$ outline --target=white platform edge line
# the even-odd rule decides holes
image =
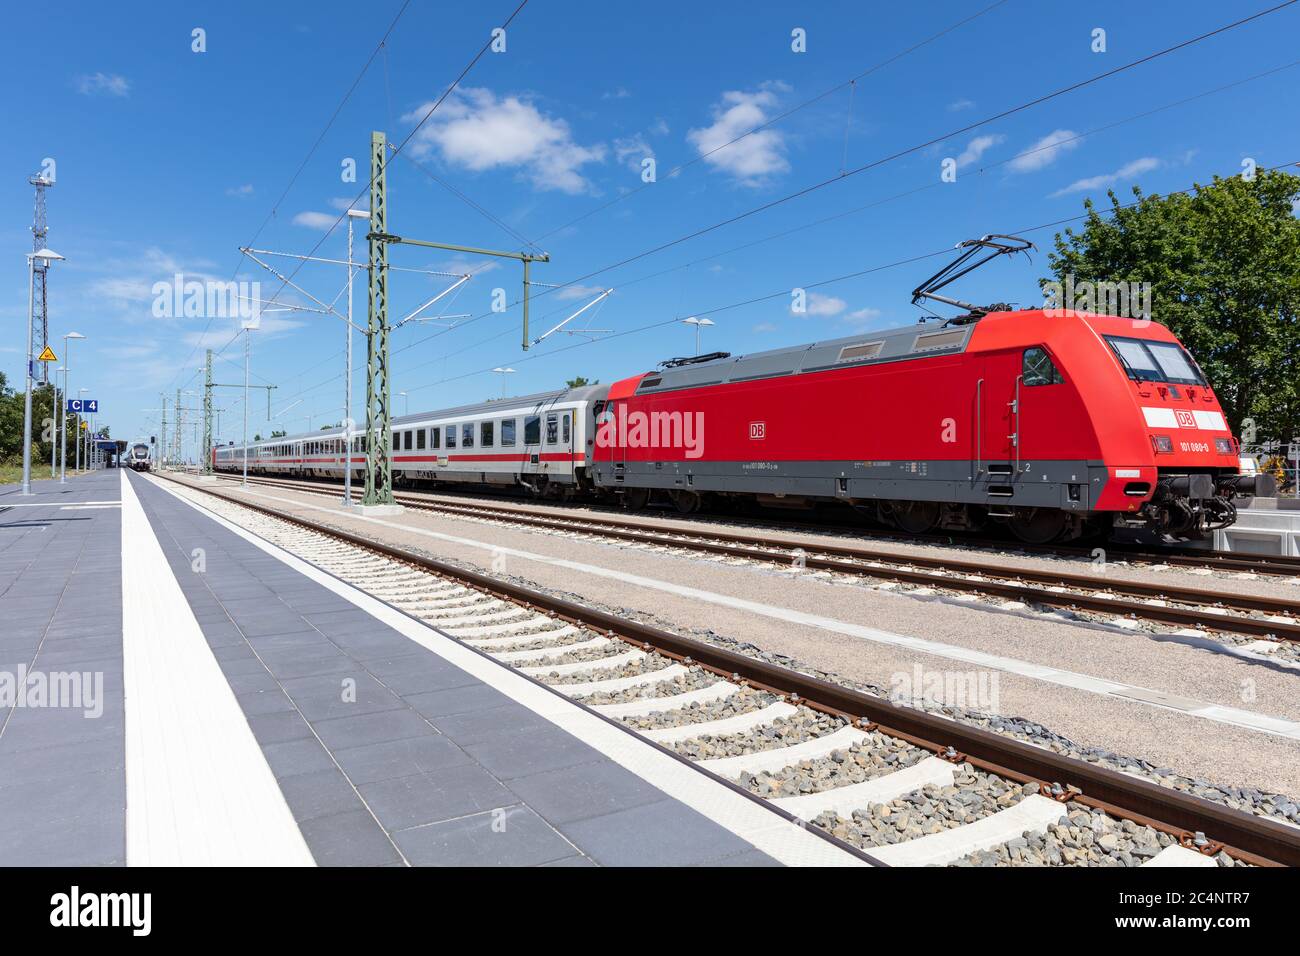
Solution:
[[[1122,692],[1159,693],[1152,689],[921,638],[916,638],[816,615],[587,564],[411,526],[364,515],[351,515],[347,517],[404,532],[589,574],[781,620],[883,644],[905,647],[920,652],[997,670],[1095,694],[1120,698]],[[1201,719],[1300,741],[1300,721],[1288,721],[1242,709],[1200,702],[1205,706],[1191,709],[1168,707],[1151,701],[1122,697],[1126,702],[1184,714]],[[295,507],[337,515],[335,509],[255,491],[255,496]]]
[[[216,661],[125,471],[123,475],[121,528],[125,721],[126,857],[128,865],[312,866],[315,862],[231,687]]]
[[[869,866],[866,861],[805,830],[800,824],[783,818],[643,740],[451,638],[343,582],[170,489],[154,478],[154,484],[224,527],[366,611],[385,624],[570,733],[658,789],[713,821],[779,862],[793,866]]]

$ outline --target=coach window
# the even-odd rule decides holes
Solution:
[[[516,419],[512,419],[501,420],[500,435],[500,447],[513,447],[516,443]]]
[[[474,446],[474,423],[462,423],[461,438],[461,446],[464,448],[470,448]]]
[[[556,445],[558,436],[558,416],[554,413],[549,413],[546,417],[546,445]]]
[[[436,450],[441,448],[441,433],[442,431],[440,427],[435,427],[430,430],[430,448]]]
[[[494,423],[490,421],[486,421],[480,424],[480,446],[484,448],[493,447],[494,443]]]
[[[571,424],[570,413],[567,412],[562,415],[562,441],[566,444],[570,442],[571,434]]]
[[[530,416],[525,419],[524,434],[524,443],[527,445],[535,445],[540,443],[541,424],[539,416]]]
[[[1044,348],[1036,347],[1024,350],[1022,364],[1022,374],[1024,385],[1029,386],[1059,384],[1065,381]]]
[[[416,438],[416,450],[424,450],[426,446],[426,430],[422,428],[415,432]]]
[[[456,425],[448,425],[446,428],[446,448],[451,449],[456,447]]]

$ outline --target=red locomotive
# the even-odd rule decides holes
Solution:
[[[1069,538],[1110,525],[1190,538],[1235,521],[1234,496],[1270,493],[1263,478],[1239,475],[1239,451],[1211,386],[1173,334],[1157,323],[1061,310],[978,308],[933,294],[934,289],[971,270],[946,269],[914,294],[970,309],[937,329],[922,325],[738,357],[720,354],[666,363],[661,370],[615,382],[598,414],[593,466],[596,487],[622,488],[627,503],[641,506],[653,491],[666,494],[683,513],[697,509],[707,496],[749,495],[772,505],[839,499],[904,530],[975,529],[1001,521],[1023,540],[1039,542]],[[1000,246],[987,237],[964,246],[1000,249],[988,257],[1024,248]]]

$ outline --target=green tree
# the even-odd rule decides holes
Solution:
[[[1300,177],[1275,170],[1259,173],[1250,181],[1239,176],[1196,187],[1191,194],[1144,195],[1135,187],[1136,202],[1123,208],[1113,191],[1109,193],[1111,208],[1104,216],[1085,200],[1086,222],[1078,233],[1070,229],[1055,237],[1055,251],[1048,260],[1059,282],[1072,273],[1075,281],[1151,282],[1153,319],[1168,327],[1193,354],[1211,382],[1235,432],[1246,417],[1255,420],[1259,439],[1288,439],[1300,432],[1300,221],[1295,214],[1300,196]]]
[[[565,382],[568,388],[575,388],[599,384],[599,380],[589,380],[582,376],[578,376]]]

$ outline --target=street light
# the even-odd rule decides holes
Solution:
[[[497,367],[492,370],[495,373],[501,374],[502,378],[501,379],[502,387],[501,396],[504,400],[506,396],[506,375],[516,372],[513,368],[505,367]]]
[[[54,371],[54,378],[51,384],[53,391],[52,398],[51,419],[55,428],[51,451],[51,480],[57,476],[60,427],[59,407],[60,401],[60,390],[58,386],[58,373],[64,373],[66,378],[67,367],[59,366]]]
[[[353,280],[355,268],[353,262],[353,229],[355,220],[364,220],[368,223],[370,219],[370,211],[350,208],[346,212],[348,223],[347,253],[348,267],[348,310],[346,326],[346,378],[344,454],[344,494],[343,503],[345,507],[352,507],[351,481],[352,477],[352,449],[354,424],[352,413],[352,384]]]
[[[702,327],[710,327],[716,325],[713,321],[707,318],[697,318],[692,316],[682,320],[684,324],[695,325],[695,355],[700,355],[700,331]]]
[[[70,362],[70,340],[84,340],[86,336],[74,331],[64,335],[65,364],[64,369],[64,397],[66,402],[69,388]],[[57,421],[63,423],[62,438],[60,445],[60,484],[66,483],[66,412],[60,410]],[[76,418],[79,424],[79,412]]]
[[[21,494],[25,496],[31,495],[31,441],[32,419],[32,394],[33,382],[32,335],[34,320],[34,280],[35,264],[38,259],[43,262],[43,269],[47,269],[52,262],[66,258],[47,248],[43,248],[26,256],[29,266],[29,301],[26,355],[26,385],[24,407],[24,429],[22,483]]]
[[[409,414],[409,396],[407,391],[399,391],[399,396],[403,398],[404,409],[403,414],[405,415]]]

